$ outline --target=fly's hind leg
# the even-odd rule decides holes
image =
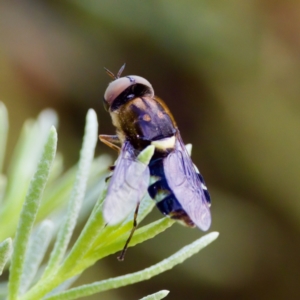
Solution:
[[[99,135],[99,138],[101,142],[102,142],[111,148],[119,152],[120,152],[121,147],[121,143],[117,135]]]
[[[119,261],[123,261],[124,260],[126,251],[128,247],[130,241],[138,225],[137,223],[137,219],[138,213],[140,202],[138,202],[134,213],[133,224],[133,226],[129,236],[125,244],[123,249],[120,254],[117,258]]]

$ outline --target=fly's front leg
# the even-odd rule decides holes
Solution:
[[[120,154],[121,147],[121,143],[117,135],[99,135],[99,138],[101,142],[102,142],[111,148],[119,152]],[[110,171],[113,171],[115,167],[116,166],[111,166],[110,169]]]
[[[121,147],[120,149],[121,143],[117,135],[99,135],[99,138],[101,142],[102,142],[111,148],[119,152],[120,154]],[[114,165],[109,167],[109,170],[112,171],[116,168],[115,167]],[[111,177],[112,176],[108,176],[105,180],[106,183]]]
[[[99,138],[101,142],[102,142],[111,148],[119,152],[120,152],[121,147],[121,143],[117,135],[99,135]]]

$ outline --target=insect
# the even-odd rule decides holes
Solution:
[[[116,75],[105,68],[106,72],[114,79],[106,89],[104,96],[104,104],[111,116],[113,124],[116,128],[116,135],[100,135],[99,137],[102,142],[119,152],[119,156],[113,170],[113,174],[110,180],[103,210],[104,218],[107,223],[111,225],[119,223],[135,209],[133,227],[129,237],[118,259],[123,260],[129,242],[137,226],[136,218],[138,214],[139,204],[143,196],[147,191],[162,213],[190,227],[198,227],[204,231],[208,230],[211,223],[210,206],[211,200],[203,178],[192,161],[183,142],[175,121],[170,111],[164,102],[154,95],[154,91],[151,84],[144,78],[136,75],[120,77],[126,65],[124,64]],[[155,150],[148,167],[137,160],[138,154],[149,145],[154,145]]]

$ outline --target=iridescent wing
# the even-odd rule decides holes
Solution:
[[[165,175],[169,186],[172,191],[184,210],[197,227],[204,231],[208,230],[211,224],[211,216],[209,207],[210,203],[209,195],[201,175],[197,173],[196,169],[186,149],[178,131],[177,135],[175,148],[164,160],[164,165]]]
[[[104,200],[103,214],[105,221],[110,225],[114,225],[124,220],[136,207],[146,192],[149,182],[150,175],[148,165],[142,163],[136,160],[136,156],[133,148],[129,142],[125,142],[121,148],[121,152],[117,161],[111,178],[109,183],[107,195],[105,201]]]

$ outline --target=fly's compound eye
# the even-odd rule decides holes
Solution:
[[[147,96],[154,97],[154,91],[150,82],[142,77],[133,75],[119,78],[111,82],[107,88],[104,95],[104,99],[105,105],[109,108],[112,106],[115,100],[124,94],[127,100],[129,100],[135,97],[140,96],[138,97]],[[135,86],[143,86],[143,89],[137,89],[142,92],[140,94],[136,94],[134,87]]]

